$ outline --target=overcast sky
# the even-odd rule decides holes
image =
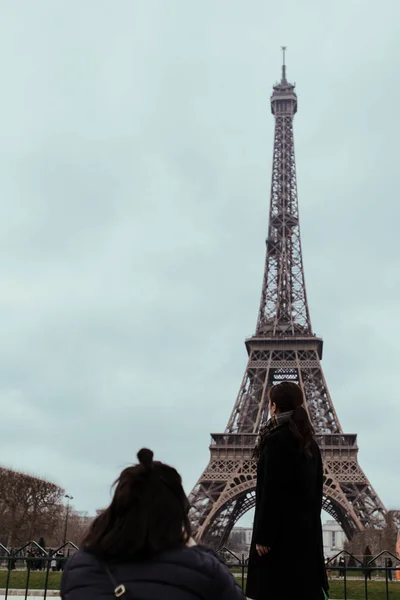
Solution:
[[[73,497],[76,509],[92,511],[108,503],[110,484],[144,444],[181,471],[189,492],[209,460],[209,433],[224,431],[246,366],[245,338],[254,332],[261,289],[267,227],[274,123],[269,102],[272,86],[280,76],[280,45],[287,44],[288,79],[296,82],[300,108],[295,119],[295,137],[305,275],[314,331],[325,339],[323,369],[344,431],[359,434],[360,463],[388,508],[400,508],[399,454],[400,400],[399,230],[400,220],[399,120],[400,4],[396,0],[364,3],[359,0],[266,2],[262,0],[21,0],[0,4],[0,404],[0,463],[56,480]]]

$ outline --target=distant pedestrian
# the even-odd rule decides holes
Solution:
[[[346,566],[346,562],[344,557],[342,554],[339,559],[338,568],[338,572],[339,578],[343,578],[344,576]]]
[[[391,558],[390,557],[386,559],[386,566],[388,578],[391,582],[393,579],[393,574],[392,570],[393,566],[393,562]]]
[[[372,567],[374,563],[373,564],[372,557],[373,559],[372,554],[369,546],[367,546],[364,552],[363,561],[363,572],[366,579],[371,580],[372,576]]]
[[[10,551],[11,554],[9,555],[8,560],[8,565],[7,567],[9,571],[17,569],[16,568],[15,551],[16,550],[12,548]]]
[[[57,554],[57,571],[63,571],[64,569],[64,554],[62,551],[58,551]]]
[[[57,555],[53,554],[51,562],[51,570],[54,572],[58,571],[57,570],[57,563],[56,556]]]
[[[329,559],[326,559],[327,575],[328,579],[332,579],[333,573],[332,574],[332,569],[333,565],[331,559],[327,558]]]
[[[212,552],[196,545],[192,539],[188,514],[189,504],[183,489],[181,478],[175,469],[160,462],[153,462],[153,452],[143,449],[138,454],[139,464],[125,469],[118,478],[112,504],[96,518],[83,541],[82,549],[76,552],[66,564],[61,584],[61,600],[111,600],[116,597],[145,600],[245,600],[241,590],[226,565]]]
[[[254,455],[258,462],[257,473],[256,504],[252,542],[250,551],[246,592],[249,598],[257,600],[287,600],[291,599],[322,600],[329,589],[324,561],[321,516],[323,493],[323,468],[321,454],[314,437],[314,432],[304,405],[304,396],[301,388],[293,382],[283,382],[271,387],[269,394],[269,410],[271,418],[261,431]],[[291,577],[287,577],[287,558],[294,540],[301,540],[301,552],[297,552],[291,564]]]

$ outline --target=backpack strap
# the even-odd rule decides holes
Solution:
[[[126,589],[124,585],[122,584],[117,584],[117,582],[114,577],[109,568],[104,562],[102,565],[104,570],[108,577],[114,589],[114,594],[116,598],[120,598],[122,600],[126,600]]]

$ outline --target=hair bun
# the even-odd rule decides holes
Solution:
[[[137,457],[141,465],[146,469],[150,469],[152,467],[154,454],[151,450],[144,448],[138,452]]]

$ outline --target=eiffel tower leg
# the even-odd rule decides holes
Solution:
[[[255,491],[255,463],[248,457],[246,461],[239,457],[225,460],[216,459],[211,461],[190,495],[189,500],[192,506],[191,519],[195,535],[197,540],[209,544],[213,547],[220,547],[226,542],[232,528],[239,518],[253,506],[252,502],[248,502],[247,496]],[[242,454],[241,447],[236,449]],[[250,455],[250,447],[246,454]]]
[[[298,355],[299,363],[299,379],[304,391],[311,420],[315,429],[323,456],[328,481],[333,481],[329,486],[332,499],[340,489],[341,496],[346,498],[347,503],[352,509],[348,514],[340,519],[344,529],[348,534],[353,524],[357,524],[357,529],[372,528],[381,528],[385,526],[386,509],[366,477],[358,462],[357,435],[340,435],[342,431],[327,387],[318,355],[315,353],[312,360],[302,360]]]
[[[206,543],[213,544],[213,540],[218,540],[218,549],[222,548],[226,543],[229,537],[231,531],[238,519],[242,511],[246,498],[243,496],[239,496],[236,500],[234,499],[229,502],[225,505],[225,509],[218,513],[214,520],[212,529],[209,529],[209,542],[206,537]]]

